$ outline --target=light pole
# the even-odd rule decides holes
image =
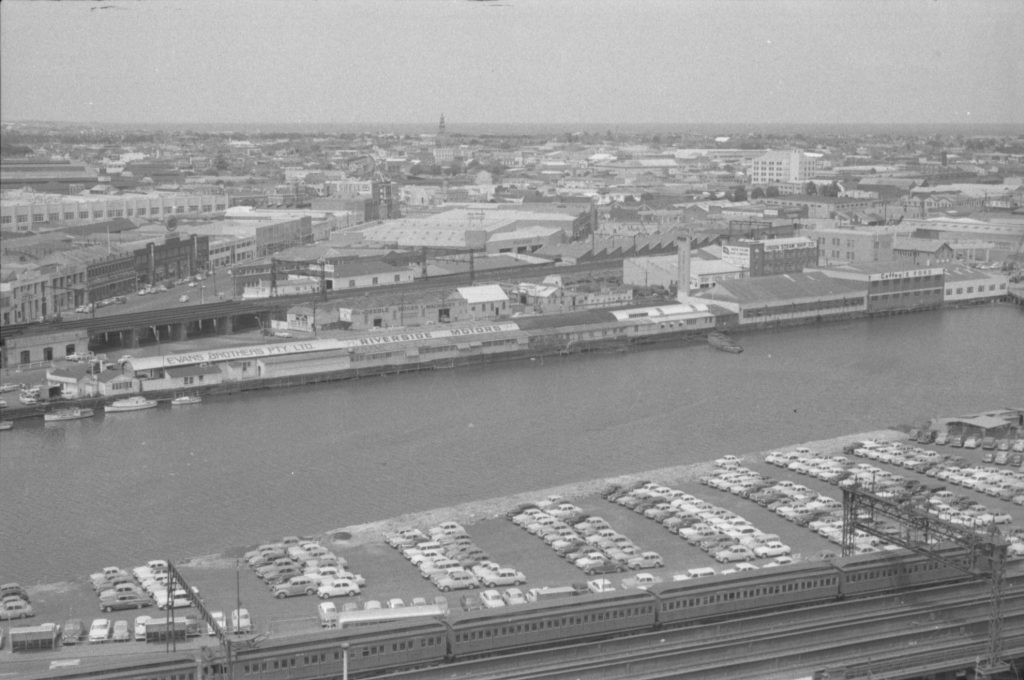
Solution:
[[[349,642],[343,642],[341,646],[343,654],[343,659],[342,680],[348,680],[348,670],[349,648]]]

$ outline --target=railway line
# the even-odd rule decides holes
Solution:
[[[722,623],[660,630],[619,639],[458,663],[435,673],[427,669],[391,676],[397,678],[504,680],[597,680],[726,679],[792,677],[826,667],[860,669],[878,679],[880,670],[907,665],[909,649],[913,667],[971,663],[972,658],[984,653],[987,635],[987,601],[984,589],[943,602],[950,590],[946,588],[928,598],[929,603],[901,611],[903,598],[875,598],[874,607],[861,607],[864,611],[854,616],[842,605],[817,607],[817,613],[807,611],[762,615]],[[1012,597],[1005,605],[1015,613],[1007,617],[1007,647],[1024,645],[1024,593]],[[887,677],[908,678],[914,675],[898,673]]]

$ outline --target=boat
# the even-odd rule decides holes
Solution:
[[[155,400],[151,400],[141,396],[133,396],[128,398],[117,400],[105,406],[104,411],[108,413],[113,412],[122,412],[142,410],[151,408],[155,408],[158,404]]]
[[[0,431],[11,430],[14,425],[14,421],[0,421]]]
[[[708,334],[708,343],[714,348],[718,350],[733,353],[741,353],[744,349],[736,342],[725,333],[718,331],[713,331]]]
[[[171,401],[171,406],[177,406],[197,404],[202,402],[202,398],[197,395],[181,395],[174,397]]]
[[[94,411],[90,408],[85,408],[73,407],[49,412],[44,414],[44,421],[48,422],[52,422],[72,420],[94,417]]]

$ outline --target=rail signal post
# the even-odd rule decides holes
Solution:
[[[934,517],[912,500],[899,501],[880,498],[873,493],[854,486],[843,491],[843,555],[848,556],[854,553],[856,532],[860,531],[921,554],[958,569],[971,576],[988,579],[990,586],[990,604],[988,645],[985,658],[977,661],[974,677],[983,680],[1013,677],[1011,665],[1002,660],[1003,615],[1002,607],[1007,549],[1007,543],[994,524],[982,531],[975,528],[957,525]],[[941,545],[948,548],[951,544],[962,549],[968,558],[966,564],[940,549]],[[878,528],[883,520],[900,528],[896,534]]]

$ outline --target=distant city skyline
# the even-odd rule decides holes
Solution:
[[[658,124],[979,125],[1024,123],[1024,3],[1014,0],[984,2],[872,0],[841,2],[818,0],[741,1],[505,0],[482,2],[458,0],[315,2],[311,0],[96,2],[33,2],[9,0],[0,4],[0,119],[138,124],[265,125],[435,124],[443,112],[452,132],[460,124]]]

